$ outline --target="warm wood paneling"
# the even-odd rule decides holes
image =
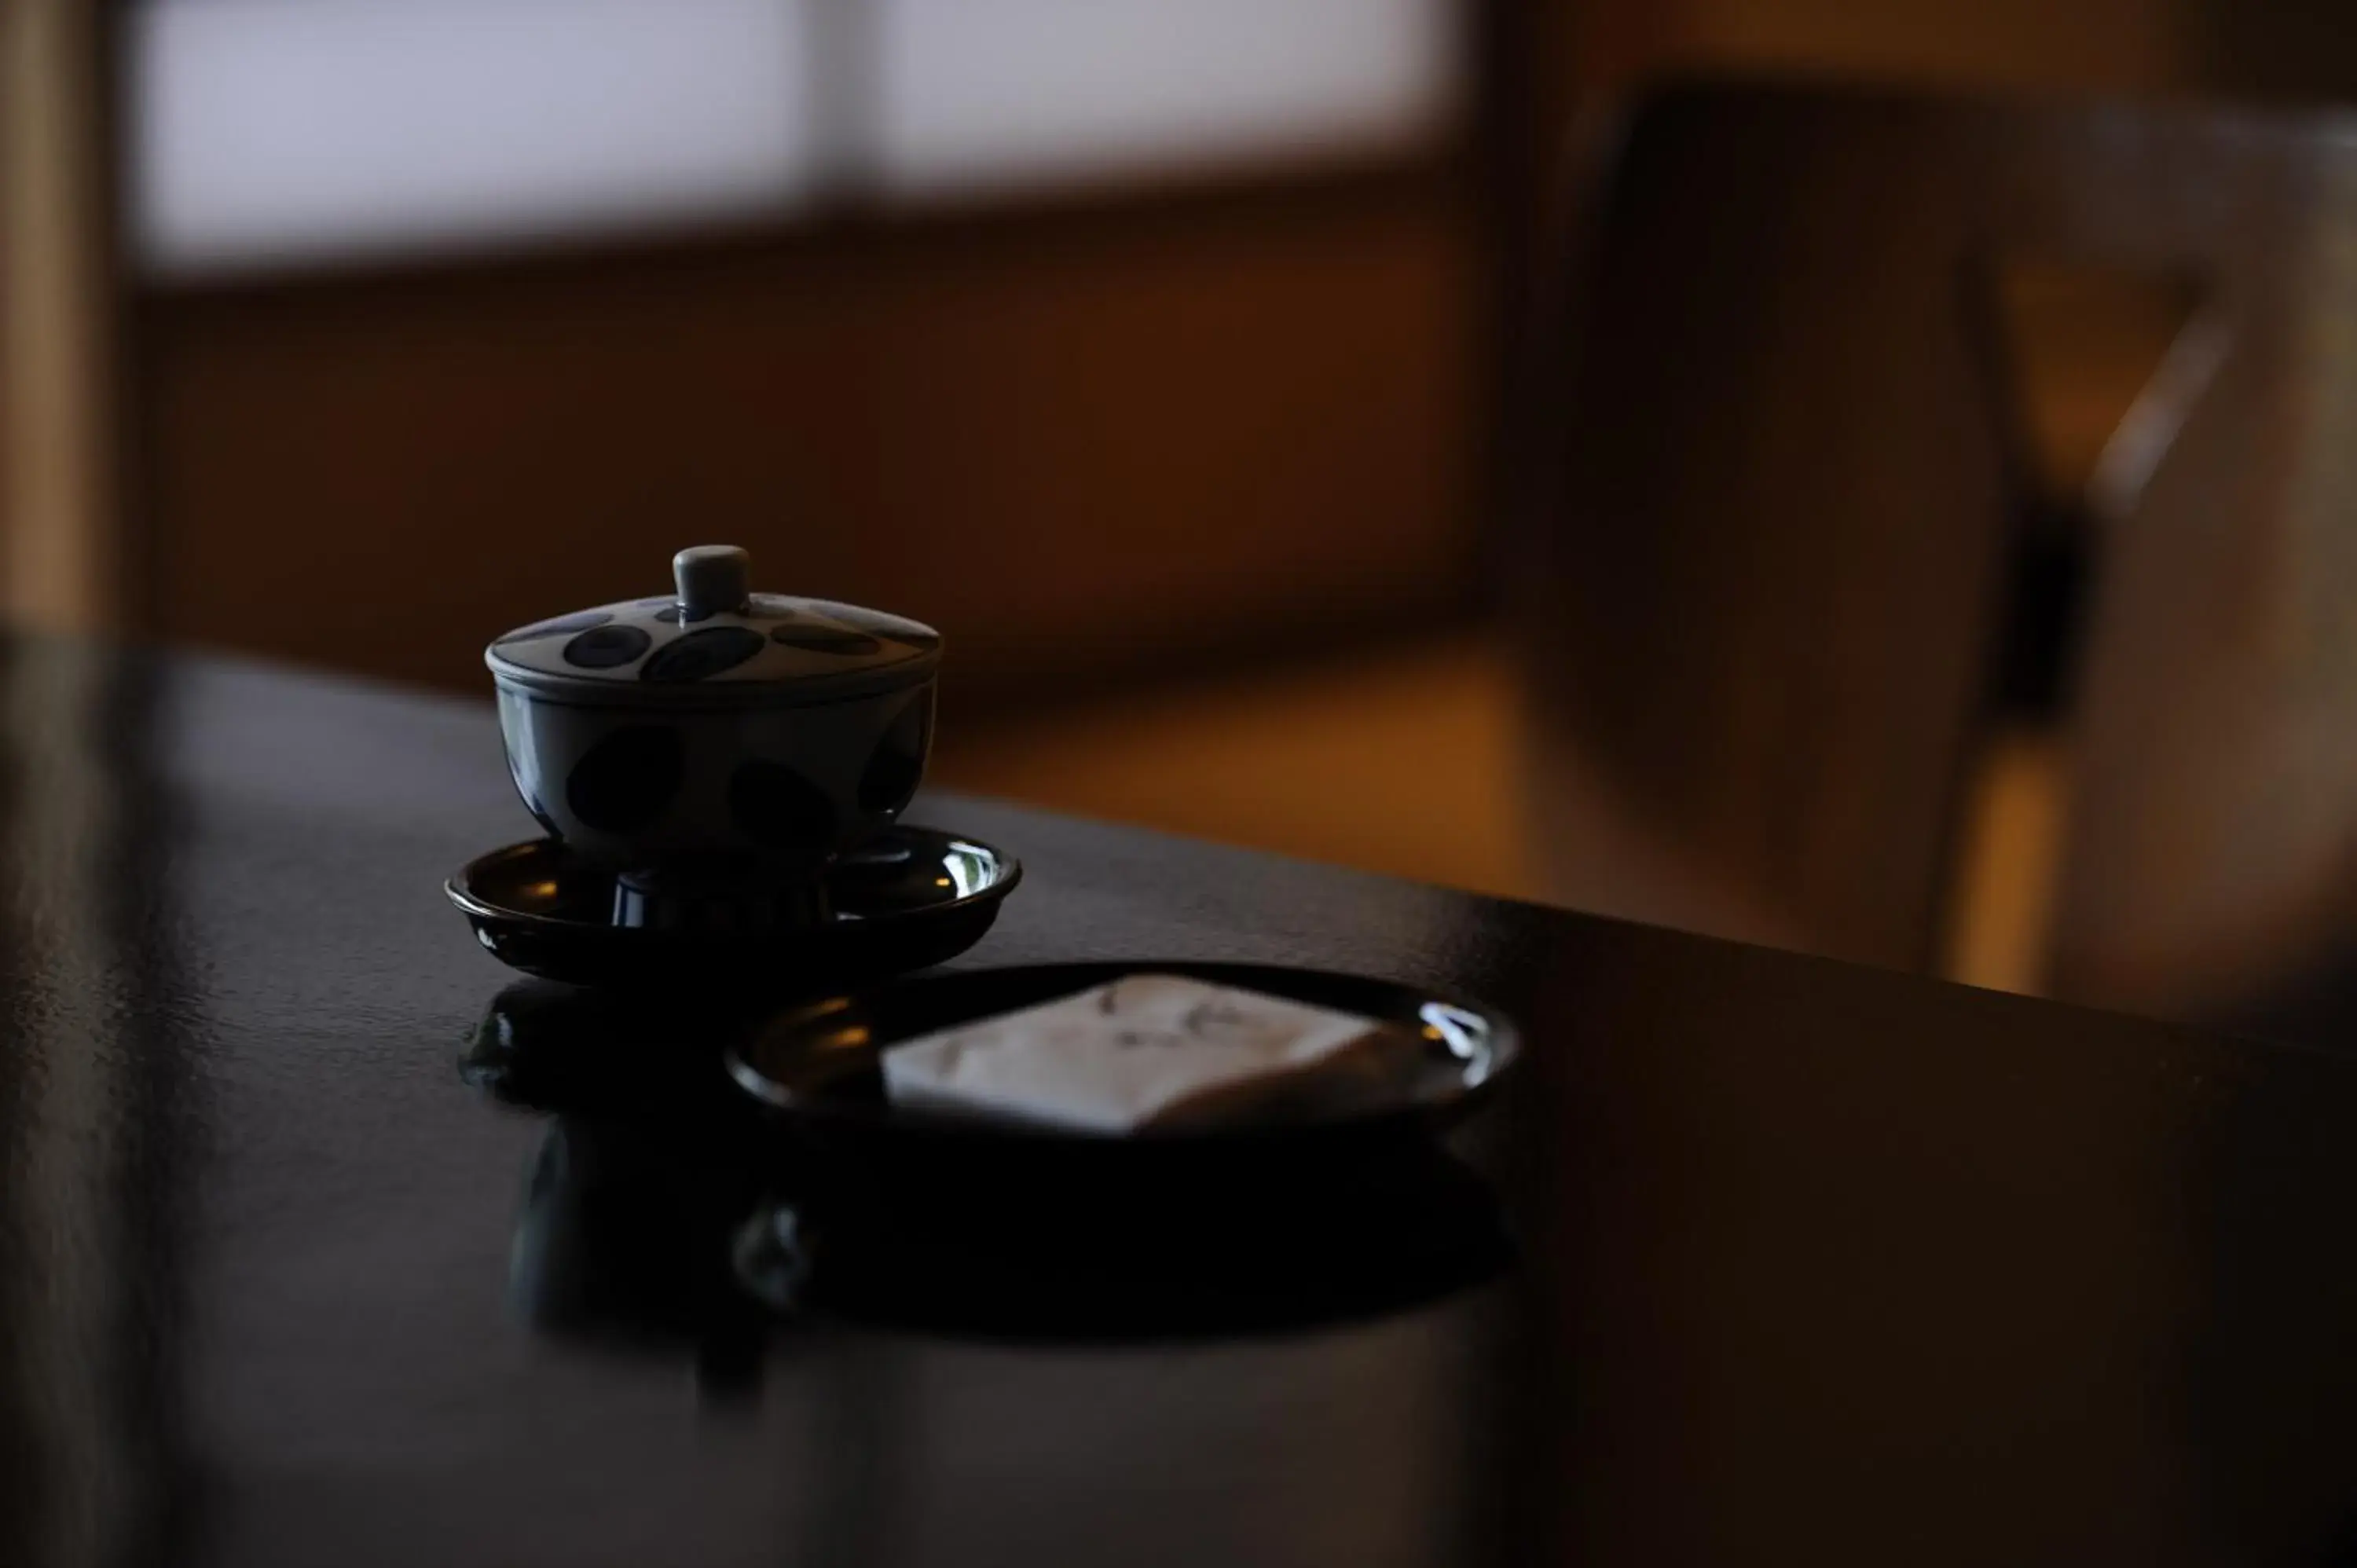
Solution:
[[[726,538],[754,549],[764,584],[888,605],[944,626],[967,693],[1032,691],[1074,669],[1097,677],[1446,618],[1470,596],[1476,532],[1468,503],[1475,289],[1467,220],[1440,181],[1421,178],[1118,209],[855,230],[651,256],[554,259],[156,296],[139,322],[155,625],[165,636],[447,684],[477,685],[485,638],[534,615],[662,586],[668,553],[681,542]]]

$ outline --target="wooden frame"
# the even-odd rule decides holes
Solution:
[[[121,483],[118,357],[123,276],[118,251],[111,6],[84,0],[17,0],[0,11],[0,600],[17,624],[81,630],[119,628],[137,570]]]

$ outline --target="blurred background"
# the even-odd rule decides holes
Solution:
[[[2160,145],[2222,104],[2272,138],[2348,139],[2332,106],[2357,87],[2357,25],[2321,0],[0,0],[0,590],[18,624],[118,632],[481,694],[480,645],[514,623],[662,586],[674,547],[716,539],[748,546],[762,585],[920,616],[950,635],[937,783],[1496,893],[1604,909],[2002,985],[2185,1012],[2230,1006],[2256,966],[2306,995],[2336,971],[2351,814],[2330,805],[2284,857],[2330,872],[2152,938],[2124,970],[2059,969],[2083,768],[2072,675],[2102,573],[2083,500],[2156,440],[2153,389],[2192,385],[2213,287],[2175,265],[2091,265],[2070,245],[1973,252],[1977,330],[2004,346],[2006,493],[1913,474],[1932,499],[1877,513],[1884,536],[1957,528],[1955,654],[1888,711],[1945,714],[1929,762],[1885,757],[1891,719],[1858,718],[1867,743],[1816,746],[1807,723],[1761,720],[1783,795],[1736,766],[1728,739],[1652,750],[1551,683],[1564,669],[1697,717],[1712,703],[1651,674],[1691,628],[1743,620],[1734,599],[1645,597],[1633,557],[1547,553],[1603,515],[1534,477],[1583,430],[1647,452],[1631,408],[1556,328],[1606,306],[1579,259],[1653,211],[1616,158],[1725,121],[1690,114],[1651,141],[1626,111],[1671,81],[1788,82],[1781,102],[2104,104],[2071,144]],[[1807,409],[1812,393],[1738,327],[1668,351],[1676,331],[1608,344],[1657,403],[1729,384],[1714,345],[1744,343],[1747,397]],[[1798,342],[1871,290],[1878,242],[1843,218],[1809,254],[1850,269],[1781,329]],[[1795,521],[1790,500],[1721,487],[1708,501],[1730,532],[1659,537],[1731,562]],[[2292,199],[2306,257],[2357,247],[2329,158]],[[1727,277],[1786,265],[1752,216],[1682,234]],[[1930,616],[1827,653],[1827,714]],[[2226,978],[2171,988],[2218,921],[2266,935]],[[1889,334],[1863,346],[1922,381],[1939,356]],[[1904,831],[1826,836],[1899,802]],[[1615,607],[1641,604],[1644,635],[1607,646]],[[1791,160],[1756,172],[1757,189],[1812,188]],[[1706,809],[1710,789],[1749,802],[1739,833]],[[1731,645],[1711,681],[1768,669]],[[2337,803],[2338,773],[2301,797]]]

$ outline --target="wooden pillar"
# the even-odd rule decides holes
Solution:
[[[128,595],[115,453],[114,373],[117,270],[113,263],[108,8],[100,0],[0,0],[0,611],[12,624],[71,630],[103,630],[120,624]]]

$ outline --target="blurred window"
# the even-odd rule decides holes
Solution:
[[[769,0],[160,0],[134,11],[127,35],[133,233],[144,262],[177,273],[245,263],[666,222],[785,201],[811,181],[802,6]]]
[[[1431,0],[882,0],[880,166],[890,188],[908,191],[1093,178],[1414,145],[1438,127],[1450,89],[1452,6]]]
[[[1132,180],[1417,148],[1445,124],[1455,91],[1454,0],[148,0],[129,14],[131,228],[142,263],[160,274],[201,274],[344,255],[445,249],[791,214],[830,188],[911,203],[1003,190]]]

